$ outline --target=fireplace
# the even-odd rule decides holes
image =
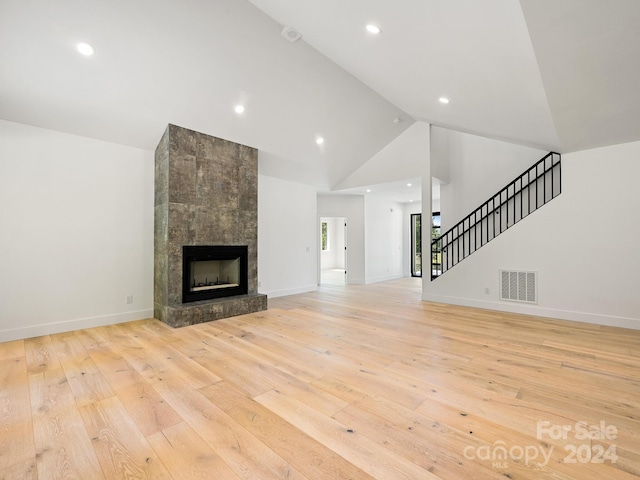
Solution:
[[[266,310],[267,296],[258,292],[257,267],[257,247],[258,153],[256,149],[169,124],[155,152],[154,277],[154,316],[172,327],[181,327]]]
[[[183,303],[192,302],[236,295],[246,295],[248,291],[248,246],[183,246]]]

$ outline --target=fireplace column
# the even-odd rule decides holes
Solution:
[[[183,326],[266,309],[267,298],[257,292],[257,150],[249,147],[169,124],[155,152],[155,230],[154,261],[154,316],[173,327]],[[248,251],[247,294],[182,304],[183,274],[182,253],[183,247],[201,245],[246,245]]]

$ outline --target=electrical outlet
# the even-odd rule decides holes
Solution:
[[[133,304],[134,299],[133,295],[127,295],[125,301],[125,303],[129,305],[129,304]]]

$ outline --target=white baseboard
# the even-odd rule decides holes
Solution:
[[[149,309],[117,314],[71,320],[53,323],[28,326],[12,329],[0,330],[0,342],[10,341],[66,332],[76,330],[120,323],[137,320],[145,319],[153,317],[153,310]]]
[[[310,285],[288,289],[279,290],[268,292],[266,292],[268,298],[273,298],[304,293],[318,290],[318,286],[315,284],[312,285]]]
[[[515,313],[557,319],[588,323],[592,324],[640,330],[640,319],[635,319],[631,318],[557,309],[539,307],[539,306],[505,302],[486,301],[456,297],[428,294],[423,294],[422,300],[426,301],[471,307]]]
[[[399,274],[395,274],[382,276],[370,278],[367,278],[366,283],[367,284],[375,283],[393,280],[403,278],[403,274],[401,273],[397,273]]]

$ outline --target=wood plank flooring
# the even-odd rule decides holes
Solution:
[[[404,279],[365,286],[324,286],[317,292],[270,300],[267,311],[174,330],[153,319],[0,344],[0,479],[259,479],[557,479],[640,479],[640,331],[628,330],[421,302],[419,279]]]

